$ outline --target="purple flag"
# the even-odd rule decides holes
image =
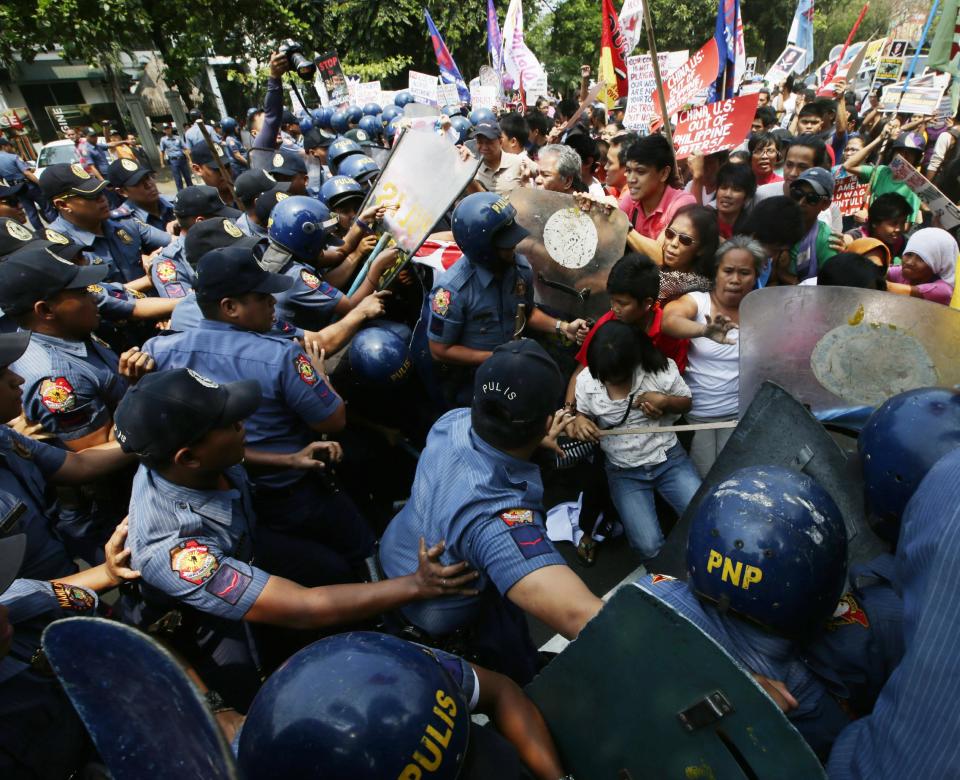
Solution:
[[[487,0],[487,47],[492,66],[498,75],[502,73],[503,69],[502,53],[503,45],[497,14],[494,6],[493,0]]]
[[[469,102],[470,94],[466,84],[460,72],[428,11],[425,7],[424,12],[429,32],[433,45],[441,77],[444,82],[456,84],[460,98],[463,102]]]

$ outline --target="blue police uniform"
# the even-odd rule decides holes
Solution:
[[[825,755],[836,736],[848,722],[848,718],[831,694],[843,692],[835,686],[829,689],[825,681],[802,655],[797,645],[789,639],[775,635],[736,617],[725,615],[699,600],[688,583],[662,575],[644,575],[634,584],[670,606],[720,644],[748,673],[753,672],[783,683],[798,702],[798,707],[786,715],[818,755]]]
[[[140,255],[168,245],[172,239],[171,235],[134,219],[114,220],[109,218],[102,223],[102,235],[98,235],[73,225],[61,215],[49,226],[84,248],[84,253],[88,258],[100,257],[112,267],[107,281],[128,282],[142,278],[144,274]]]
[[[235,135],[227,135],[224,140],[225,150],[229,159],[230,171],[233,177],[235,178],[249,169],[249,165],[243,165],[238,162],[234,156],[234,152],[239,152],[242,157],[246,158],[247,152],[240,140]]]
[[[186,260],[184,242],[184,236],[174,238],[171,243],[164,247],[152,263],[150,273],[152,283],[159,297],[172,298],[183,298],[192,292],[195,283],[196,273],[194,269]]]
[[[54,530],[53,502],[48,495],[47,480],[62,467],[66,459],[66,451],[20,435],[4,425],[0,425],[0,516],[11,525],[2,532],[9,533],[23,532],[27,537],[26,550],[20,573],[27,577],[42,579],[50,579],[75,573],[76,567]]]
[[[181,332],[199,328],[201,322],[205,319],[197,303],[195,293],[190,291],[176,307],[171,317],[169,330]],[[284,320],[279,320],[275,318],[270,331],[265,335],[276,336],[285,339],[302,339],[305,334],[304,330],[295,326]]]
[[[188,145],[201,144],[206,142],[199,127],[192,123],[189,128],[185,131],[184,138]],[[216,143],[223,143],[220,136],[211,125],[207,124],[205,127],[212,141]]]
[[[173,204],[161,195],[158,202],[160,214],[156,216],[150,213],[129,199],[125,200],[119,207],[111,212],[110,218],[116,220],[133,218],[165,233],[168,223],[175,219]]]
[[[178,191],[191,184],[191,176],[185,152],[186,148],[184,143],[176,136],[168,137],[164,135],[160,138],[159,147],[169,165]]]
[[[0,179],[5,179],[11,186],[22,182],[27,186],[18,194],[18,199],[22,206],[31,225],[38,231],[42,231],[43,226],[34,203],[34,197],[44,205],[45,211],[49,206],[36,186],[25,177],[25,172],[32,169],[18,155],[4,151],[0,151]]]
[[[954,713],[960,690],[960,672],[956,650],[960,641],[960,488],[960,449],[953,449],[929,471],[908,504],[902,520],[896,554],[896,579],[903,597],[903,627],[904,657],[884,686],[871,714],[850,724],[837,739],[826,768],[831,780],[854,778],[955,778],[960,761],[960,723]]]
[[[88,164],[92,164],[103,177],[107,177],[110,162],[108,158],[108,153],[109,147],[103,143],[92,143],[85,141],[81,150],[81,155],[86,158]]]
[[[114,322],[124,322],[132,316],[135,306],[136,296],[122,285],[113,283],[102,283],[88,286],[87,291],[95,296],[100,314],[102,319]]]
[[[547,537],[543,516],[543,488],[538,465],[512,457],[488,444],[472,430],[470,409],[456,409],[442,416],[432,428],[419,461],[409,501],[389,524],[380,543],[380,563],[387,577],[400,577],[417,569],[419,539],[447,541],[442,560],[446,565],[465,559],[480,575],[475,586],[481,595],[444,597],[403,606],[402,613],[409,622],[436,639],[473,626],[478,636],[470,639],[471,648],[486,651],[493,666],[520,679],[536,670],[535,653],[523,622],[514,619],[523,614],[503,597],[521,578],[543,567],[566,564]]]
[[[0,660],[0,776],[11,778],[29,777],[48,778],[71,776],[92,754],[91,746],[85,729],[55,676],[48,668],[40,650],[42,633],[45,627],[59,618],[94,614],[98,603],[97,595],[84,588],[57,582],[17,579],[0,597],[0,604],[8,608],[10,622],[15,630],[9,655]]]
[[[25,173],[32,169],[19,156],[13,153],[5,151],[0,151],[0,178],[5,179],[8,183],[12,185],[26,181]]]
[[[290,260],[279,273],[292,278],[294,282],[291,288],[275,295],[277,316],[306,330],[320,330],[332,321],[337,304],[343,296],[342,292],[325,281],[316,274],[315,270],[296,260]]]
[[[244,213],[234,221],[237,226],[246,236],[261,238],[267,238],[268,234],[266,229],[255,223],[250,219],[248,214]]]

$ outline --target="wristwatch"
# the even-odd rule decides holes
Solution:
[[[568,323],[558,318],[555,323],[555,331],[557,335],[565,335],[565,328]]]

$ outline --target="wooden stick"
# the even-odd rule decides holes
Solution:
[[[217,163],[232,199],[232,204],[226,204],[230,206],[239,205],[235,193],[231,174],[228,166],[223,164],[221,157],[217,152],[216,146],[205,126],[205,121],[202,117],[196,123],[200,130],[209,151],[213,158]]]
[[[636,435],[656,433],[678,432],[704,430],[714,430],[735,428],[739,421],[733,421],[666,426],[646,426],[627,428],[619,428],[598,431],[598,436],[603,437],[607,436]]]

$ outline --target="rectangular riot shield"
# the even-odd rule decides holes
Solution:
[[[760,688],[715,641],[664,603],[634,585],[621,588],[575,640],[527,686],[526,691],[542,712],[560,752],[564,767],[576,777],[592,780],[658,780],[683,778],[809,780],[826,777],[814,753],[772,700]]]

